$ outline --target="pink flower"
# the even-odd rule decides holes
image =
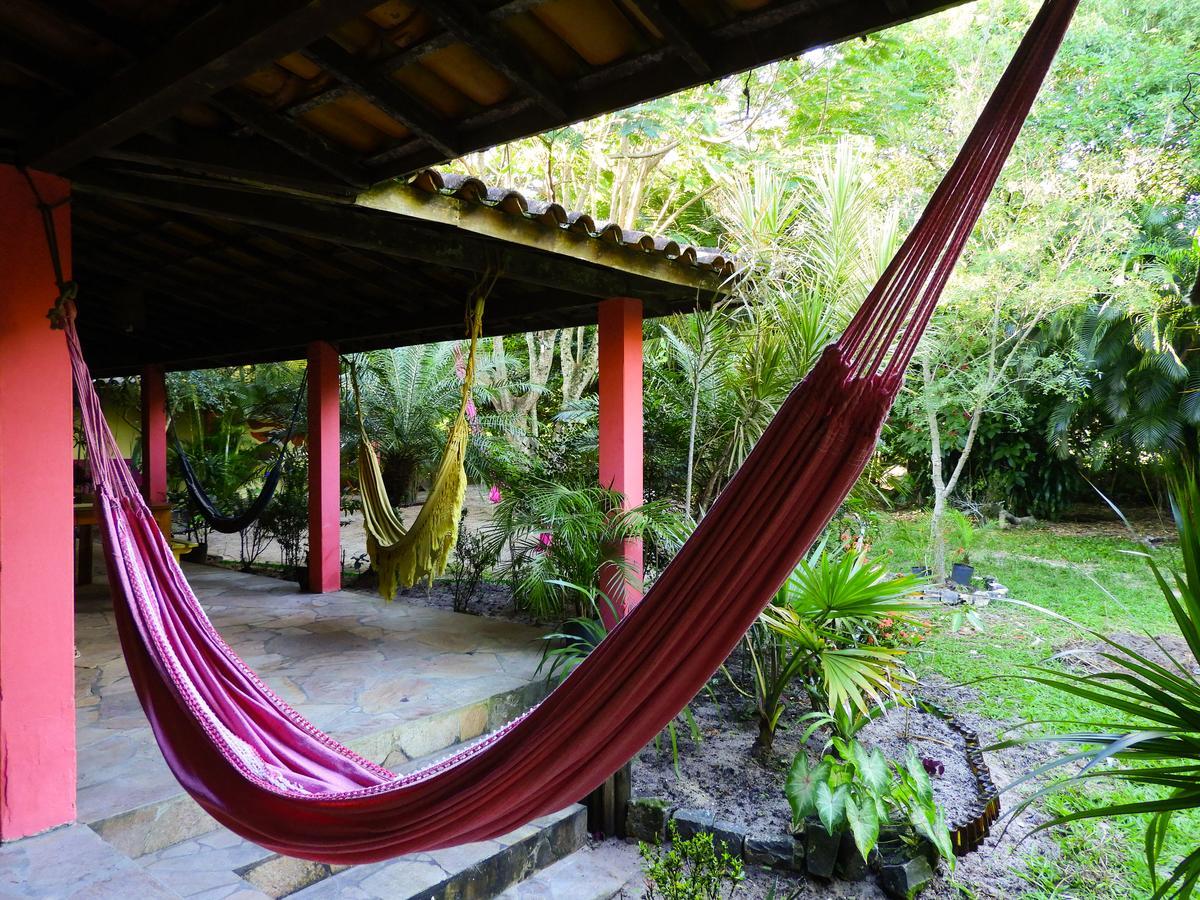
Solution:
[[[469,422],[474,424],[477,418],[477,408],[474,402],[473,398],[468,398],[466,405],[466,415]]]
[[[489,494],[489,500],[494,504],[499,504],[502,500],[502,495],[498,485],[493,485],[491,486]]]
[[[550,548],[552,545],[553,537],[551,533],[547,532],[542,532],[539,536],[538,541],[543,551]]]

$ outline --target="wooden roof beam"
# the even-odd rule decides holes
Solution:
[[[319,135],[247,96],[233,87],[210,98],[209,103],[237,120],[258,134],[278,144],[302,159],[330,173],[351,186],[362,188],[368,187],[373,180],[362,167],[348,160],[343,151],[333,147]]]
[[[401,123],[448,158],[455,158],[462,154],[456,148],[456,141],[449,128],[417,101],[408,97],[393,81],[377,72],[329,38],[322,38],[305,49],[304,54],[348,87],[388,115]]]
[[[224,3],[147,56],[108,81],[83,102],[57,117],[45,130],[32,136],[19,155],[28,166],[59,173],[170,117],[182,104],[204,99],[253,73],[268,61],[303,47],[376,4],[379,0],[257,0],[253,3]]]
[[[696,75],[705,78],[712,77],[712,67],[708,59],[707,40],[693,24],[690,15],[674,0],[635,0],[638,8]]]
[[[564,91],[542,72],[529,64],[527,52],[499,23],[466,0],[418,0],[418,5],[445,30],[470,47],[522,91],[534,98],[547,113],[559,119],[569,119]]]
[[[73,188],[78,192],[105,196],[320,240],[352,248],[372,250],[389,256],[479,273],[498,270],[510,279],[554,289],[570,284],[573,292],[594,297],[679,295],[713,287],[713,278],[705,273],[695,273],[629,248],[625,258],[640,270],[620,270],[599,259],[594,262],[527,247],[511,241],[489,239],[449,225],[414,221],[407,217],[350,206],[240,191],[213,186],[205,187],[132,178],[87,169],[76,174]]]

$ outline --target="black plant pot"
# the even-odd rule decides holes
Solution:
[[[963,587],[969,587],[974,573],[974,567],[966,563],[955,563],[952,568],[951,577],[951,581]]]
[[[911,566],[911,573],[916,576],[924,578],[931,576],[931,571],[928,566],[918,565]]]

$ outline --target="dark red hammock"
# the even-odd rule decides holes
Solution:
[[[1030,108],[1073,12],[1076,0],[1048,0],[923,216],[841,339],[827,350],[811,374],[794,390],[726,490],[644,599],[546,700],[516,721],[445,761],[400,778],[323,735],[271,692],[218,636],[192,593],[128,472],[105,422],[70,318],[65,324],[91,460],[120,635],[132,680],[166,759],[184,788],[219,822],[250,840],[279,853],[333,863],[359,863],[495,837],[583,797],[642,748],[688,703],[733,648],[827,522],[862,471],[923,329]]]

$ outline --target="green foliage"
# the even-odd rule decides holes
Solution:
[[[498,549],[488,541],[482,530],[471,530],[466,528],[464,523],[460,523],[458,538],[448,568],[453,596],[453,610],[466,613],[485,575],[498,562]]]
[[[820,546],[798,565],[743,641],[749,664],[750,690],[742,692],[753,698],[759,723],[758,750],[766,755],[772,747],[774,733],[785,708],[785,693],[794,682],[801,685],[814,711],[805,717],[813,726],[828,725],[839,735],[848,736],[856,732],[875,707],[900,700],[903,685],[911,679],[903,664],[904,649],[881,645],[881,623],[907,621],[927,604],[912,596],[920,583],[914,576],[894,576],[856,551],[833,555]]]
[[[1089,718],[1068,717],[1069,724],[1085,730],[1027,738],[1024,742],[1050,742],[1082,748],[1035,770],[1016,784],[1069,764],[1082,763],[1081,769],[1022,802],[1022,809],[1046,792],[1066,784],[1078,784],[1092,780],[1115,780],[1158,789],[1154,796],[1134,802],[1104,803],[1060,814],[1041,829],[1090,818],[1138,815],[1146,817],[1144,851],[1154,888],[1153,897],[1190,897],[1200,876],[1200,845],[1192,839],[1193,849],[1180,859],[1170,859],[1171,872],[1160,882],[1158,873],[1171,823],[1182,811],[1200,810],[1200,685],[1194,662],[1200,658],[1200,486],[1192,473],[1175,481],[1172,496],[1182,558],[1182,571],[1164,572],[1152,556],[1143,554],[1191,658],[1173,655],[1159,639],[1153,641],[1167,661],[1158,662],[1125,643],[1096,631],[1090,633],[1107,647],[1100,655],[1111,667],[1091,674],[1066,673],[1045,666],[1033,667],[1028,680],[1084,702],[1097,712]]]
[[[639,846],[646,889],[645,900],[726,900],[734,895],[745,876],[741,859],[729,853],[724,843],[717,851],[712,834],[703,832],[688,838],[680,838],[673,820],[669,823],[669,847],[641,842]]]
[[[293,569],[305,562],[304,542],[308,526],[308,452],[306,445],[289,449],[274,497],[264,510],[259,520],[259,527],[274,539],[280,548],[281,562],[287,569]]]
[[[1126,253],[1116,286],[1068,320],[1059,323],[1055,335],[1076,353],[1085,387],[1061,399],[1048,428],[1061,454],[1077,452],[1081,443],[1100,439],[1154,460],[1178,460],[1192,466],[1200,456],[1200,367],[1198,363],[1200,312],[1187,298],[1200,272],[1200,233],[1182,208],[1149,206],[1141,210],[1139,234]]]
[[[942,812],[935,802],[930,777],[912,749],[903,764],[886,760],[877,748],[869,750],[858,742],[835,738],[832,742],[834,753],[828,754],[814,767],[810,762],[806,750],[801,750],[794,759],[788,773],[784,791],[792,810],[794,828],[799,829],[807,818],[815,816],[830,835],[850,832],[865,861],[879,839],[881,827],[888,824],[911,826],[915,833],[931,842],[941,856],[953,866],[954,858],[949,831]]]
[[[173,430],[206,492],[223,513],[237,516],[258,494],[264,473],[280,451],[275,441],[256,441],[250,436],[251,429],[270,434],[275,440],[282,440],[295,410],[297,414],[293,437],[302,437],[306,430],[302,407],[296,411],[296,400],[302,384],[303,367],[285,363],[171,373],[167,380]],[[199,513],[189,509],[189,533],[202,541],[207,540],[208,527]],[[248,546],[257,543],[253,535],[243,542],[243,563],[249,563],[257,553]],[[187,505],[186,492],[180,487],[173,492],[180,505]],[[178,466],[173,445],[169,461],[173,469]]]
[[[511,556],[498,570],[510,578],[516,602],[541,620],[552,620],[568,609],[582,613],[576,592],[565,586],[595,584],[602,565],[613,556],[611,549],[624,540],[653,534],[659,543],[677,547],[686,535],[685,525],[670,503],[655,500],[629,510],[623,509],[620,494],[596,485],[572,487],[548,481],[536,475],[525,475],[505,486],[501,502],[496,505],[492,522],[486,529],[489,546],[497,552],[506,546]]]
[[[415,502],[419,485],[438,463],[445,447],[449,427],[461,403],[461,384],[456,374],[452,342],[375,351],[360,355],[355,362],[362,411],[367,434],[377,445],[387,490],[394,503],[405,505]],[[352,401],[347,408],[353,413]],[[357,428],[349,431],[356,436]]]

